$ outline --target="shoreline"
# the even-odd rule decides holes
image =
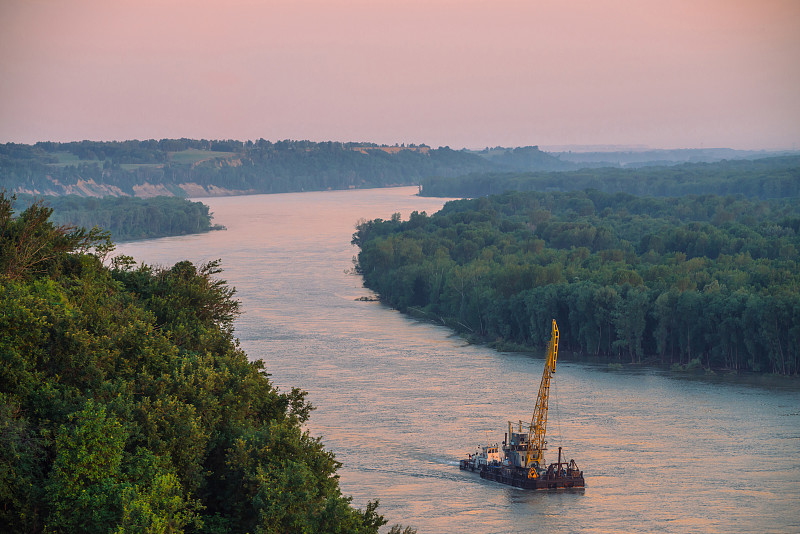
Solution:
[[[641,363],[632,363],[615,360],[610,361],[606,358],[569,350],[559,350],[559,360],[568,362],[594,365],[600,370],[608,372],[656,371],[672,378],[719,384],[741,385],[764,388],[777,388],[794,391],[800,391],[800,376],[785,375],[726,369],[707,369],[702,366],[685,365],[683,370],[676,370],[670,365],[659,363],[652,358],[647,358]],[[516,353],[539,359],[545,357],[541,354],[546,350],[504,341],[489,341],[476,335],[459,331],[445,321],[430,319],[422,310],[410,309],[401,313],[409,318],[446,327],[451,331],[452,335],[461,337],[468,344],[485,346],[499,353]],[[377,299],[384,305],[391,307],[387,302]]]

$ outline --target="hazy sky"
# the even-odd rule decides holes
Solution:
[[[0,142],[137,139],[175,137],[226,139],[294,139],[421,143],[473,148],[499,145],[632,144],[660,147],[800,148],[800,1],[674,0],[523,0],[394,0],[288,0],[284,1],[224,0],[0,0]]]

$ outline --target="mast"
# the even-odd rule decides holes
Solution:
[[[551,338],[548,346],[547,357],[541,381],[536,404],[529,429],[527,444],[528,444],[525,466],[531,468],[527,477],[532,478],[539,477],[534,468],[534,462],[539,466],[543,464],[543,451],[546,447],[545,439],[550,385],[551,378],[556,368],[559,332],[555,320],[552,320]]]

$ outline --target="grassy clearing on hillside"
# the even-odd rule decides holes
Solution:
[[[56,152],[52,154],[58,158],[58,162],[49,165],[59,167],[63,167],[71,165],[88,164],[96,164],[102,167],[104,162],[98,159],[86,160],[82,160],[75,154],[68,152]]]
[[[229,152],[213,151],[193,149],[188,149],[178,152],[171,152],[169,155],[169,161],[181,164],[192,164],[201,161],[213,158],[220,157],[230,158],[236,155],[234,152]]]

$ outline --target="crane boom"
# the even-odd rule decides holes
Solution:
[[[556,321],[552,320],[551,338],[548,347],[547,356],[538,394],[537,400],[529,429],[527,441],[528,445],[525,466],[530,468],[528,478],[534,478],[538,476],[534,468],[534,462],[537,467],[543,464],[543,451],[546,447],[545,435],[546,431],[550,383],[552,375],[555,371],[557,358],[559,333]]]

